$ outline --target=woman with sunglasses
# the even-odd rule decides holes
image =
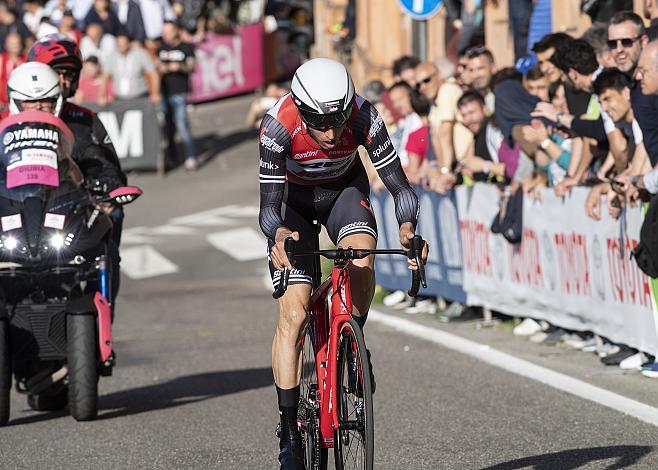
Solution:
[[[279,461],[283,470],[304,469],[302,442],[297,425],[297,407],[300,391],[300,342],[309,306],[312,283],[312,257],[305,257],[292,266],[285,253],[284,240],[291,235],[303,249],[312,250],[317,236],[313,221],[317,220],[325,226],[330,237],[337,246],[371,249],[376,247],[377,229],[373,211],[370,206],[368,178],[357,152],[359,145],[364,147],[388,190],[393,194],[401,244],[407,249],[414,234],[419,209],[418,198],[406,178],[381,116],[369,102],[355,93],[352,80],[344,66],[332,60],[319,58],[307,62],[296,70],[291,87],[291,93],[281,98],[262,120],[260,143],[260,226],[268,238],[270,271],[275,289],[281,281],[281,273],[287,266],[291,271],[286,292],[279,300],[279,320],[272,347],[272,360],[281,424]],[[374,260],[372,256],[351,264],[353,313],[356,321],[363,327],[374,291]],[[410,269],[416,269],[415,261],[410,263]]]

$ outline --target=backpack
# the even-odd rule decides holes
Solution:
[[[635,259],[638,266],[645,274],[652,278],[658,278],[658,196],[653,196],[651,200],[642,225],[640,231],[640,240],[636,248],[633,250],[632,255]]]
[[[491,226],[491,232],[497,234],[501,234],[509,243],[516,244],[521,241],[523,228],[522,222],[523,214],[523,189],[520,185],[515,192],[504,199],[501,203],[501,209],[494,219]]]

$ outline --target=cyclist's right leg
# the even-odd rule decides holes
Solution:
[[[303,337],[309,308],[312,283],[312,257],[304,257],[296,261],[294,268],[290,273],[288,287],[285,294],[279,299],[279,319],[276,329],[272,346],[272,364],[278,400],[281,427],[279,460],[283,470],[297,470],[304,469],[304,458],[301,435],[297,425],[298,405],[300,395],[301,355],[301,341]],[[307,249],[312,249],[316,235],[313,225],[292,208],[284,204],[283,216],[285,227],[300,233],[299,245]],[[281,272],[276,270],[270,260],[270,270],[275,289],[281,281]],[[275,242],[269,239],[269,247]]]

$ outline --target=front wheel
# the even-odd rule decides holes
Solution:
[[[9,341],[9,322],[5,319],[1,319],[0,322],[0,426],[4,426],[8,423],[10,414],[10,401],[11,379],[11,363]]]
[[[67,315],[67,354],[69,373],[69,404],[71,416],[78,421],[92,420],[96,417],[98,408],[98,383],[97,360],[96,317],[92,315]]]
[[[341,326],[338,345],[337,376],[338,428],[335,432],[334,447],[336,466],[338,470],[358,469],[367,470],[373,470],[374,450],[374,431],[371,377],[364,338],[361,329],[354,320],[350,319]]]

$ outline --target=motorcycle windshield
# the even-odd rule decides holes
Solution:
[[[29,197],[45,198],[49,192],[63,185],[79,187],[82,180],[82,174],[72,158],[73,134],[62,120],[48,113],[37,111],[29,111],[7,117],[0,122],[0,195],[13,200],[22,201]]]

